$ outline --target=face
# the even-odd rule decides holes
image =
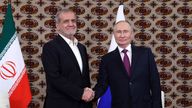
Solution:
[[[122,48],[126,48],[131,42],[133,38],[132,33],[133,33],[130,25],[126,22],[120,22],[114,26],[114,30],[113,33],[114,31],[114,36],[116,41],[119,47],[120,46]]]
[[[61,13],[59,16],[59,21],[56,25],[56,27],[59,32],[60,33],[65,36],[68,37],[69,37],[73,36],[76,32],[77,28],[76,21],[76,17],[74,13],[72,12],[68,12],[64,13]]]

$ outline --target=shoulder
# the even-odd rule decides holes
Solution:
[[[83,48],[86,48],[82,43],[78,42],[78,45]]]
[[[138,46],[132,45],[132,48],[138,48],[136,49],[146,50],[151,49],[149,47],[145,46]]]
[[[82,50],[87,51],[86,48],[82,43],[78,42],[78,45],[77,46]]]
[[[102,59],[105,60],[112,60],[115,56],[115,54],[116,56],[119,52],[117,48],[116,49],[102,56]]]
[[[146,46],[138,46],[132,45],[132,50],[135,50],[139,52],[151,52],[151,48],[150,48]]]
[[[60,46],[57,44],[59,44],[58,40],[59,41],[61,37],[60,36],[56,36],[56,37],[44,44],[43,49],[52,48],[57,47],[55,46]]]

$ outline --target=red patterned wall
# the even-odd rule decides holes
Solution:
[[[27,67],[33,98],[29,108],[42,108],[45,95],[46,84],[44,72],[40,58],[43,44],[53,38],[56,34],[54,16],[59,9],[64,8],[72,8],[77,12],[78,18],[78,32],[76,36],[80,42],[86,45],[90,58],[89,62],[90,66],[92,82],[93,86],[96,82],[99,60],[102,55],[106,54],[109,46],[113,24],[115,22],[116,12],[119,5],[120,1],[124,2],[126,17],[133,26],[135,33],[134,43],[137,45],[142,45],[150,47],[155,55],[157,64],[161,79],[162,90],[165,92],[166,108],[192,108],[192,0],[91,0],[18,0],[12,0],[13,14],[25,61]],[[0,26],[1,30],[7,3],[7,0],[0,0]]]

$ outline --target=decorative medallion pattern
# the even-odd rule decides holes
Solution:
[[[91,0],[28,0],[12,0],[12,9],[17,31],[21,45],[21,47],[25,62],[27,67],[33,98],[29,108],[43,108],[43,104],[46,93],[46,86],[45,75],[42,64],[41,59],[42,48],[43,44],[54,38],[56,35],[54,16],[57,12],[59,10],[63,8],[71,8],[77,13],[78,19],[77,26],[78,24],[78,33],[76,34],[76,38],[87,47],[89,56],[90,74],[92,85],[96,84],[96,79],[98,72],[98,68],[101,56],[107,53],[112,33],[113,24],[114,24],[118,7],[120,2],[124,2],[125,9],[124,10],[126,17],[133,27],[135,32],[134,44],[139,46],[142,45],[150,47],[153,51],[160,75],[162,89],[165,93],[165,108],[192,108],[192,0]],[[0,0],[0,30],[2,30],[4,16],[8,0]]]

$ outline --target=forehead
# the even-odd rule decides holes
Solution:
[[[75,13],[68,11],[70,12],[64,12],[59,15],[60,18],[63,19],[75,19],[76,18]]]
[[[125,29],[129,29],[127,30],[131,29],[131,27],[129,23],[125,22],[120,22],[118,23],[114,26],[115,31],[116,30],[123,29],[124,30]]]

